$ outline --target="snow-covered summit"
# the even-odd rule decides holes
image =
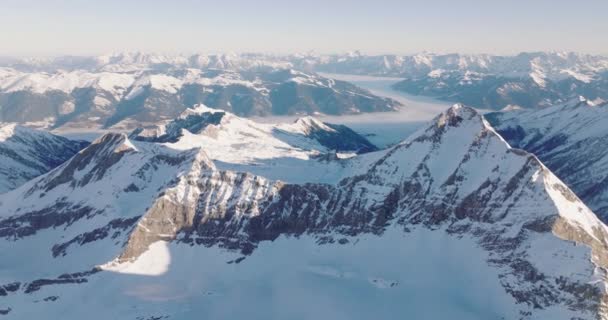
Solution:
[[[306,134],[313,132],[315,130],[324,130],[329,132],[336,131],[319,120],[315,118],[310,116],[305,117],[301,117],[296,120],[291,128],[295,130],[298,130]]]

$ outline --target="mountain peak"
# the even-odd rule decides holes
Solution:
[[[458,116],[459,116],[465,119],[471,119],[474,117],[479,116],[479,114],[476,109],[473,108],[465,105],[461,103],[456,103],[445,112],[451,115]]]
[[[433,120],[437,128],[455,127],[459,126],[464,121],[476,123],[483,125],[483,118],[474,108],[466,106],[459,103],[454,105],[442,113]]]
[[[43,190],[47,192],[61,185],[68,183],[73,188],[86,185],[90,182],[101,180],[104,176],[106,172],[122,159],[127,154],[138,151],[125,134],[121,133],[107,133],[97,139],[86,148],[82,150],[69,160],[42,178],[42,180],[37,181],[33,188],[28,193],[30,194],[37,190]]]
[[[16,137],[22,139],[26,139],[26,137],[30,137],[27,139],[35,139],[34,137],[42,138],[43,137],[48,139],[52,137],[52,135],[44,131],[41,131],[22,126],[18,124],[13,122],[9,123],[0,123],[0,142],[5,142],[10,139]]]
[[[188,108],[180,114],[180,118],[195,114],[197,115],[205,113],[227,113],[225,110],[213,108],[207,106],[203,104],[198,104],[190,108]]]
[[[310,133],[315,130],[334,131],[336,131],[335,130],[328,126],[323,122],[311,116],[306,116],[304,117],[299,118],[293,123],[296,125],[305,133]]]
[[[91,146],[95,146],[100,149],[110,151],[116,153],[127,151],[137,151],[137,149],[131,142],[126,134],[122,133],[106,133],[92,142]]]

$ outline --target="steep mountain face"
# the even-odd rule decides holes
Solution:
[[[186,109],[200,103],[229,111],[242,116],[252,116],[325,113],[334,115],[381,111],[393,111],[401,105],[396,101],[376,96],[347,82],[331,80],[314,74],[308,74],[289,69],[236,70],[191,68],[180,64],[168,65],[161,69],[150,69],[143,65],[136,64],[126,71],[76,70],[72,71],[58,70],[50,72],[33,72],[12,68],[0,68],[0,120],[25,123],[31,126],[48,127],[108,127],[131,128],[174,118]]]
[[[365,138],[346,126],[328,123],[324,123],[312,117],[299,118],[292,127],[295,132],[299,131],[308,138],[315,140],[323,146],[330,150],[334,150],[337,152],[347,152],[364,153],[378,150],[377,148]],[[282,126],[283,129],[289,131],[290,126]]]
[[[83,141],[74,141],[47,133],[26,128],[13,124],[4,124],[0,123],[0,194],[13,189],[34,178],[51,170],[66,161],[79,151],[89,144]]]
[[[328,162],[356,162],[354,169],[330,183],[285,183],[259,175],[219,169],[201,148],[180,151],[169,143],[136,141],[118,133],[105,135],[63,165],[0,198],[0,250],[12,259],[3,259],[0,274],[1,309],[8,319],[45,317],[82,318],[130,317],[143,319],[208,317],[313,318],[364,319],[374,315],[385,318],[400,312],[418,318],[517,319],[607,319],[606,304],[607,229],[583,203],[533,155],[510,147],[474,109],[456,105],[405,141],[391,149]],[[228,307],[240,300],[239,308]]]
[[[489,114],[488,118],[501,134],[512,146],[524,149],[535,154],[581,198],[605,222],[608,218],[608,128],[606,124],[608,120],[608,107],[606,103],[596,104],[583,98],[579,98],[563,104],[549,107],[543,109],[527,111],[519,110]]]

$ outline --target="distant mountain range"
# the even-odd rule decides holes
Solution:
[[[0,121],[27,123],[31,126],[48,127],[77,126],[110,127],[115,126],[132,128],[139,124],[174,118],[187,108],[199,103],[226,110],[241,116],[253,116],[320,113],[335,115],[394,110],[400,106],[399,102],[378,97],[349,83],[325,78],[314,72],[397,77],[394,88],[411,94],[429,96],[447,101],[463,103],[479,108],[498,110],[507,107],[533,108],[562,103],[580,95],[597,102],[608,99],[608,58],[584,54],[548,52],[524,53],[513,56],[442,54],[390,55],[370,56],[355,52],[341,55],[273,55],[259,54],[187,55],[161,55],[132,53],[87,57],[64,57],[41,59],[4,59],[0,61]]]
[[[273,318],[305,314],[315,319],[338,313],[343,318],[388,318],[399,313],[417,318],[516,319],[606,319],[605,270],[608,266],[608,229],[535,155],[510,147],[475,109],[456,104],[393,148],[372,152],[373,148],[363,138],[342,127],[335,127],[307,117],[286,125],[258,124],[223,111],[199,106],[153,129],[137,129],[132,134],[108,133],[55,169],[0,197],[0,250],[3,254],[0,271],[0,313],[8,319],[34,319],[38,318],[89,319],[127,318],[140,319],[192,318],[203,316]],[[317,298],[319,292],[331,292],[327,297]]]
[[[281,68],[282,64],[276,63],[269,66],[261,66],[251,61],[234,66],[227,61],[197,62],[183,64],[175,57],[166,63],[149,56],[118,60],[108,58],[108,65],[97,65],[86,59],[56,60],[46,63],[42,61],[12,62],[0,69],[0,121],[21,123],[32,127],[51,128],[65,127],[88,128],[131,128],[174,118],[186,109],[200,103],[226,110],[241,116],[339,114],[355,114],[365,112],[393,111],[402,106],[398,101],[379,97],[347,82],[325,78],[316,74]],[[102,56],[97,60],[106,61]]]
[[[591,100],[602,99],[608,100],[608,57],[572,53],[536,52],[534,53],[523,53],[513,56],[446,54],[421,54],[405,56],[390,55],[380,56],[369,56],[358,54],[332,56],[321,59],[313,59],[307,62],[314,70],[335,73],[398,77],[404,79],[393,86],[397,89],[411,94],[435,97],[443,100],[464,103],[475,107],[487,109],[499,109],[509,106],[531,108],[565,102],[582,94]]]

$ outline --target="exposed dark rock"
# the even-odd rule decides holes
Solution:
[[[68,274],[64,274],[54,279],[38,279],[24,285],[25,286],[24,293],[29,294],[39,290],[44,286],[66,284],[79,284],[88,282],[87,277],[92,275],[100,271],[99,269],[93,269],[88,271],[76,273]]]
[[[12,283],[7,284],[3,285],[0,285],[0,296],[6,296],[10,293],[15,292],[20,289],[21,283],[19,282],[14,282]]]
[[[65,202],[57,202],[54,206],[6,218],[0,221],[0,238],[12,239],[15,240],[23,237],[30,236],[41,230],[65,225],[69,225],[83,218],[89,218],[100,212],[90,207],[83,207]]]
[[[92,230],[92,231],[81,234],[66,242],[54,245],[52,248],[53,257],[61,256],[65,256],[69,247],[70,246],[75,244],[82,245],[99,240],[104,239],[110,236],[115,239],[128,229],[132,228],[135,223],[139,220],[140,216],[126,219],[115,219],[109,222],[106,226]]]

